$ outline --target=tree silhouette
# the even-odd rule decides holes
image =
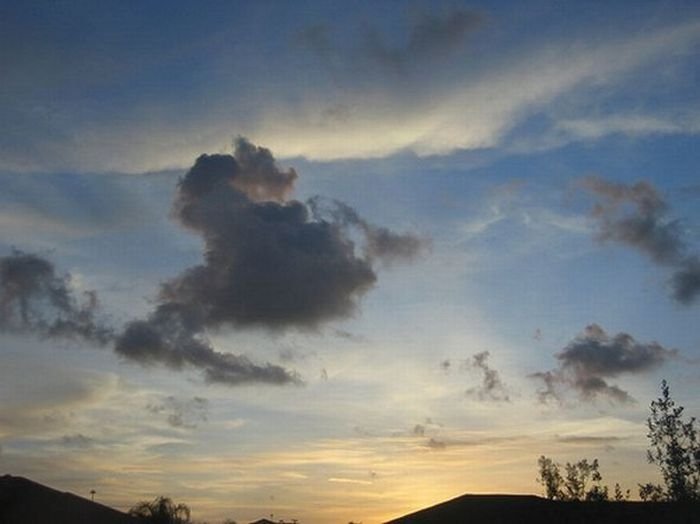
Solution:
[[[558,465],[551,459],[541,455],[538,460],[539,472],[538,482],[544,486],[545,490],[545,496],[549,499],[560,499],[562,494],[562,486],[563,480]]]
[[[671,501],[697,500],[700,496],[700,444],[694,416],[686,422],[683,417],[684,408],[676,405],[671,397],[668,383],[663,379],[661,386],[661,397],[650,404],[651,413],[647,421],[650,448],[647,452],[648,461],[659,466],[666,488],[663,492],[664,498]],[[657,498],[662,489],[652,484],[640,485],[640,497]]]
[[[565,466],[565,477],[561,473],[561,466],[548,457],[542,456],[538,459],[539,473],[538,482],[545,487],[545,496],[550,499],[572,501],[603,501],[608,500],[608,488],[601,485],[602,477],[599,471],[599,464],[596,458],[590,463],[586,458],[574,463],[567,462]]]
[[[190,524],[190,508],[185,504],[175,504],[169,497],[158,497],[151,502],[145,501],[140,502],[130,509],[129,515],[144,519],[153,524]]]

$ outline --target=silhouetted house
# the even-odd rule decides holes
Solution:
[[[256,521],[249,523],[252,524],[298,524],[297,520],[293,521],[287,521],[281,520],[275,521],[265,518],[263,518]]]
[[[59,491],[24,478],[9,475],[0,476],[0,524],[124,524],[142,524],[142,521],[116,510],[73,494]]]
[[[594,524],[700,524],[700,503],[694,502],[683,504],[679,503],[661,502],[657,503],[628,501],[620,502],[571,502],[547,500],[540,497],[525,495],[465,495],[390,521],[385,524]]]

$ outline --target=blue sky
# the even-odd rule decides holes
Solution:
[[[25,289],[3,268],[0,387],[0,470],[85,494],[122,509],[164,493],[191,505],[195,519],[249,521],[267,515],[313,523],[348,521],[379,522],[466,492],[540,493],[535,460],[544,453],[559,461],[599,457],[605,482],[630,488],[657,477],[645,460],[645,418],[663,377],[691,415],[700,409],[697,378],[700,224],[698,56],[700,12],[696,2],[226,2],[64,2],[7,3],[0,6],[0,120],[0,260],[6,269],[46,260],[53,279]],[[202,180],[221,163],[230,166],[219,190],[199,195],[182,180]],[[78,331],[57,333],[45,327],[58,318],[110,330],[106,341]],[[176,341],[158,327],[158,313],[184,334]],[[50,301],[57,285],[72,298],[63,310]],[[133,337],[136,327],[158,337],[160,345]],[[194,161],[203,154],[214,155],[208,167]],[[324,211],[314,215],[312,199],[318,195]],[[685,274],[684,296],[672,285]],[[22,318],[23,303],[36,317]],[[86,302],[92,289],[100,305]]]

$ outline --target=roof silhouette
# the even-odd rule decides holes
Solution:
[[[56,490],[22,477],[5,475],[0,478],[0,524],[41,524],[45,523],[58,524],[138,524],[142,521],[114,509],[73,494]]]
[[[387,524],[568,524],[677,524],[700,523],[700,503],[681,504],[677,503],[626,502],[572,502],[554,501],[531,495],[464,495],[459,497],[387,522]]]

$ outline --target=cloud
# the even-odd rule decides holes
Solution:
[[[593,445],[610,446],[626,439],[622,437],[614,436],[600,436],[578,435],[555,435],[556,441],[567,444],[589,446]]]
[[[468,60],[449,55],[449,75],[434,66],[438,61],[417,62],[416,74],[399,76],[400,81],[391,81],[381,72],[398,69],[392,65],[403,60],[379,39],[374,64],[381,55],[388,67],[368,70],[357,57],[348,67],[349,73],[342,77],[342,90],[332,89],[293,106],[275,104],[247,133],[254,138],[263,137],[281,156],[302,156],[318,160],[332,160],[346,158],[374,158],[409,151],[421,156],[450,153],[455,151],[502,147],[507,151],[521,152],[533,149],[518,146],[518,142],[533,135],[532,130],[525,136],[519,126],[535,115],[543,115],[554,101],[573,102],[567,106],[586,107],[585,101],[599,100],[602,85],[616,95],[627,93],[631,76],[652,68],[672,55],[677,57],[700,40],[700,23],[693,21],[614,37],[602,37],[584,42],[568,39],[547,45],[534,46],[526,42],[506,50],[500,49],[498,58],[483,50]],[[624,125],[620,123],[600,132],[632,134],[642,123]],[[339,83],[335,76],[346,60],[333,54],[333,83]],[[324,49],[328,53],[328,30],[317,30]],[[681,127],[678,132],[692,132],[691,128]],[[574,120],[580,115],[572,114],[568,120]]]
[[[598,177],[586,177],[582,183],[585,188],[600,198],[593,209],[592,214],[599,224],[598,238],[602,241],[611,241],[628,245],[644,253],[657,263],[667,264],[679,261],[685,248],[682,239],[678,221],[670,221],[666,219],[667,204],[655,188],[647,182],[638,182],[630,186],[609,182]]]
[[[202,370],[206,382],[233,385],[249,383],[290,384],[300,383],[300,379],[296,374],[276,365],[268,363],[263,365],[255,364],[244,356],[215,351],[208,340],[202,322],[192,310],[177,304],[162,304],[144,320],[130,321],[115,342],[115,352],[124,358],[146,366],[161,365],[177,370],[190,367]]]
[[[389,264],[406,260],[411,260],[429,248],[430,244],[429,240],[412,234],[404,234],[396,233],[384,227],[373,225],[362,218],[352,207],[338,200],[327,200],[320,197],[314,197],[307,202],[315,217],[322,219],[327,219],[346,228],[357,228],[364,238],[364,244],[363,249],[365,258],[371,261],[379,260]]]
[[[637,374],[649,371],[659,367],[677,355],[677,350],[665,348],[656,342],[640,343],[627,333],[619,333],[611,337],[598,324],[591,324],[556,355],[560,366],[553,370],[535,373],[531,376],[543,382],[543,389],[538,390],[538,397],[543,403],[552,400],[563,401],[567,390],[575,391],[581,401],[590,401],[603,397],[614,403],[628,403],[634,400],[628,393],[617,386],[608,384],[607,379],[616,377],[622,374]]]
[[[510,398],[507,389],[501,379],[498,371],[490,367],[487,362],[490,354],[487,350],[476,354],[470,359],[465,362],[469,368],[480,371],[482,377],[481,385],[471,388],[466,391],[466,395],[475,397],[482,401],[502,401],[509,402]]]
[[[204,243],[204,263],[187,269],[162,285],[156,307],[147,318],[129,322],[116,341],[116,352],[125,358],[148,365],[161,364],[177,369],[187,366],[201,368],[207,381],[231,384],[262,382],[280,384],[299,383],[298,376],[274,364],[256,365],[245,357],[214,351],[207,337],[207,330],[254,327],[278,330],[292,328],[315,329],[322,323],[354,314],[361,296],[376,283],[375,262],[411,258],[423,243],[412,235],[401,235],[368,223],[346,204],[334,201],[332,206],[322,209],[317,198],[308,205],[288,198],[297,177],[296,171],[279,169],[270,151],[239,137],[233,155],[201,155],[179,184],[172,215],[184,226],[202,236]],[[352,234],[360,234],[365,247],[361,254],[356,251]]]
[[[426,445],[428,447],[435,450],[441,450],[446,449],[447,445],[446,441],[439,440],[431,437],[427,442]]]
[[[677,121],[671,118],[657,116],[633,114],[619,114],[596,118],[583,118],[568,119],[557,122],[556,126],[558,131],[565,133],[569,139],[596,139],[613,134],[622,134],[632,136],[640,136],[654,134],[669,134],[696,133],[700,131],[700,123],[697,117]]]
[[[344,49],[337,46],[327,25],[317,24],[307,27],[298,33],[296,42],[314,53],[325,67],[329,68],[334,75],[346,73],[356,77],[359,68],[364,74],[385,73],[403,75],[417,71],[425,67],[434,68],[437,62],[444,61],[461,48],[469,35],[480,26],[483,16],[475,11],[463,9],[454,9],[448,12],[437,14],[425,12],[415,15],[408,28],[402,45],[388,45],[385,36],[374,27],[366,27],[359,42],[354,48]]]
[[[670,280],[673,297],[682,304],[687,305],[692,304],[700,294],[700,259],[696,256],[692,256],[687,258],[681,263],[679,268],[674,272]]]
[[[678,220],[670,220],[667,216],[669,206],[658,191],[650,184],[644,181],[629,185],[610,182],[598,177],[586,177],[582,183],[583,187],[599,198],[592,210],[592,215],[598,225],[597,238],[603,242],[613,242],[628,246],[647,256],[656,264],[674,268],[670,281],[673,297],[682,304],[691,304],[700,294],[700,266],[697,255],[690,255]]]
[[[113,337],[112,331],[98,322],[95,316],[99,305],[95,291],[84,291],[82,301],[77,300],[69,275],[58,276],[52,263],[38,255],[30,254],[15,250],[11,255],[0,257],[0,330],[7,332],[37,334],[43,337],[53,339],[63,338],[70,339],[80,339],[103,345],[107,344]]]
[[[414,68],[427,63],[443,60],[459,49],[465,41],[468,35],[481,25],[482,15],[474,11],[463,9],[455,9],[443,15],[438,15],[430,13],[423,13],[416,17],[408,32],[407,42],[402,46],[393,47],[385,43],[380,33],[374,30],[367,31],[364,48],[367,57],[379,65],[397,73],[404,73],[410,68]]]
[[[96,315],[99,305],[95,291],[85,291],[82,303],[77,301],[71,282],[70,275],[58,276],[52,263],[37,255],[16,251],[11,255],[0,258],[0,330],[11,333],[34,334],[50,339],[82,340],[104,346],[113,343],[115,352],[122,357],[146,365],[162,364],[175,370],[188,366],[203,369],[206,381],[214,383],[236,384],[259,382],[278,384],[299,383],[298,375],[273,364],[257,365],[244,356],[216,352],[209,343],[202,323],[193,309],[176,304],[161,304],[146,320],[131,321],[120,334],[98,322]]]
[[[208,399],[196,396],[191,399],[183,400],[178,399],[173,396],[167,396],[161,403],[155,404],[147,404],[146,410],[155,415],[165,414],[167,423],[171,426],[176,428],[195,429],[200,422],[206,422],[208,419],[208,408],[209,404]]]
[[[187,166],[197,151],[221,151],[235,129],[257,140],[265,140],[279,156],[318,159],[382,157],[406,151],[427,155],[511,145],[518,139],[542,135],[541,126],[533,132],[527,119],[549,120],[548,109],[560,101],[567,111],[555,132],[586,139],[609,133],[638,134],[648,129],[693,132],[681,117],[657,118],[610,115],[609,108],[620,104],[600,104],[601,93],[609,100],[645,96],[636,106],[667,105],[658,112],[688,114],[692,96],[680,107],[663,96],[676,89],[679,72],[692,77],[694,50],[700,36],[700,25],[691,16],[669,25],[658,25],[653,16],[641,25],[620,18],[614,32],[588,25],[590,21],[565,21],[570,31],[556,31],[556,35],[503,30],[519,18],[511,12],[500,22],[486,27],[478,13],[463,8],[420,14],[402,23],[373,6],[349,10],[336,32],[321,24],[304,29],[297,39],[320,59],[320,65],[282,42],[284,31],[260,32],[242,16],[219,17],[220,38],[202,38],[213,27],[198,29],[197,16],[188,17],[188,27],[178,26],[179,40],[157,38],[130,22],[131,37],[140,37],[149,45],[130,45],[121,38],[104,38],[104,30],[78,39],[70,24],[50,24],[51,32],[20,24],[6,33],[3,48],[17,51],[7,53],[12,65],[3,77],[10,95],[0,99],[0,112],[7,129],[0,138],[0,167],[16,171],[99,171],[140,172]],[[182,83],[168,80],[188,73],[187,65],[196,61],[204,72]],[[644,90],[639,88],[653,73],[665,81]],[[279,81],[269,83],[263,63],[278,73]],[[590,123],[591,108],[606,108],[597,118],[604,123]],[[125,81],[118,95],[107,88],[118,79]],[[378,20],[372,29],[362,25],[362,19]],[[140,89],[146,71],[149,76],[149,90]],[[534,24],[546,22],[540,13],[530,20]],[[50,96],[58,85],[66,97]],[[38,19],[29,15],[24,22],[33,27]],[[231,44],[249,52],[230,53]],[[259,37],[265,44],[251,45]]]
[[[95,440],[80,433],[72,435],[65,435],[60,439],[60,443],[64,446],[70,448],[75,448],[84,449],[93,447],[95,444]]]

